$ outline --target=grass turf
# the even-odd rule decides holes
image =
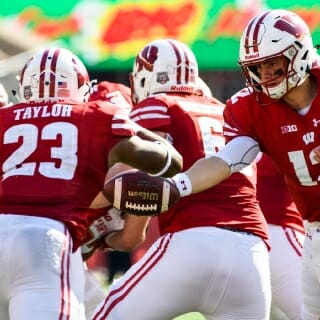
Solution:
[[[204,317],[199,314],[200,313],[193,312],[191,313],[189,313],[175,318],[172,320],[204,320]]]

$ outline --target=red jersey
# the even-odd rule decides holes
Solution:
[[[291,195],[304,219],[311,221],[320,221],[320,203],[319,199],[320,191],[320,164],[313,161],[312,150],[320,145],[320,90],[312,103],[309,110],[306,115],[300,115],[281,100],[267,104],[259,104],[254,93],[247,89],[243,89],[228,100],[224,113],[225,123],[226,121],[225,131],[226,137],[249,136],[257,140],[260,145],[261,150],[270,156],[280,171],[285,177],[286,182]],[[320,80],[320,69],[315,69],[312,73],[317,78],[318,84]]]
[[[131,89],[127,86],[123,84],[107,81],[103,81],[94,85],[92,94],[90,95],[89,100],[90,101],[102,100],[117,104],[121,107],[131,109],[132,104],[131,97]]]
[[[164,94],[160,94],[153,97],[149,97],[133,107],[130,117],[140,125],[154,131],[160,131],[168,133],[168,137],[172,139],[174,147],[182,154],[184,161],[184,170],[188,169],[195,161],[201,158],[214,155],[224,144],[222,117],[224,105],[217,100],[196,96],[184,96]],[[255,193],[256,176],[251,171],[251,175],[236,173],[226,180],[213,188],[204,191],[181,199],[168,211],[158,216],[160,233],[173,232],[193,227],[206,226],[223,226],[254,233],[267,241],[267,225],[262,213],[259,208]]]
[[[92,102],[84,104],[45,102],[22,103],[6,108],[0,108],[0,162],[2,179],[0,197],[0,212],[5,213],[38,216],[50,218],[64,222],[68,227],[73,239],[76,248],[83,239],[90,224],[96,216],[89,217],[84,213],[94,198],[103,187],[104,181],[108,168],[108,152],[121,137],[134,135],[134,129],[130,122],[120,116],[114,117],[118,110],[117,106],[106,102]]]
[[[298,210],[289,193],[282,174],[276,169],[268,155],[262,154],[257,163],[257,196],[261,208],[268,223],[285,227],[289,227],[304,233],[304,229],[302,217]]]

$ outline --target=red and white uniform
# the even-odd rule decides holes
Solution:
[[[229,138],[240,136],[250,136],[258,142],[262,151],[268,154],[284,177],[291,195],[304,219],[307,220],[306,227],[306,238],[304,243],[303,264],[303,278],[304,304],[303,319],[310,319],[309,314],[320,314],[320,264],[314,261],[320,261],[320,251],[311,248],[319,248],[314,244],[320,240],[320,203],[319,199],[320,189],[319,179],[320,173],[320,163],[313,161],[313,149],[320,145],[320,136],[319,132],[320,120],[320,91],[313,101],[307,113],[302,115],[293,110],[281,100],[273,103],[269,102],[264,104],[258,103],[256,96],[247,89],[243,89],[228,100],[224,113],[225,123],[225,135]],[[312,73],[320,82],[320,69],[313,69]]]
[[[237,173],[218,186],[198,194],[183,198],[167,212],[159,216],[160,237],[134,266],[111,287],[108,295],[103,304],[97,309],[94,320],[109,319],[123,319],[156,320],[171,319],[179,315],[193,311],[201,312],[207,319],[269,319],[269,312],[271,296],[270,285],[267,224],[259,207],[255,195],[255,175],[254,168],[247,174]],[[191,166],[197,159],[215,154],[224,144],[222,117],[224,105],[216,100],[195,96],[159,94],[144,100],[135,106],[130,114],[131,119],[146,128],[167,133],[168,139],[172,139],[173,145],[184,157],[184,170]]]
[[[227,137],[244,136],[249,136],[258,141],[262,151],[269,155],[280,171],[284,176],[291,194],[303,218],[311,222],[316,221],[320,221],[320,203],[318,199],[320,191],[320,185],[318,181],[318,177],[320,173],[320,163],[314,163],[312,160],[312,150],[316,147],[320,145],[320,134],[318,134],[320,123],[319,109],[320,103],[320,94],[315,98],[308,113],[304,117],[288,107],[284,102],[280,101],[263,105],[257,103],[255,95],[250,93],[248,89],[244,89],[230,99],[227,104],[224,115],[226,123],[225,132]],[[320,82],[320,69],[315,72]]]
[[[28,319],[43,320],[83,319],[83,306],[75,305],[76,300],[83,301],[84,291],[84,277],[81,257],[78,248],[85,236],[88,227],[95,217],[88,215],[86,209],[103,186],[106,173],[108,169],[108,153],[111,147],[124,136],[134,135],[134,124],[120,117],[113,117],[117,107],[107,102],[102,103],[94,102],[84,104],[44,102],[38,103],[22,103],[6,108],[0,109],[0,163],[1,167],[0,220],[1,255],[0,262],[2,266],[0,274],[0,319]],[[14,299],[8,299],[10,295],[9,289],[19,292]],[[32,294],[33,289],[41,290],[43,299],[37,294]]]
[[[268,223],[271,247],[270,256],[271,287],[272,289],[272,306],[279,309],[290,319],[300,319],[302,302],[302,284],[301,280],[302,264],[302,253],[304,237],[304,229],[302,217],[289,194],[282,174],[277,170],[268,156],[262,153],[257,162],[257,196],[259,203]]]
[[[129,112],[132,106],[131,95],[131,89],[127,86],[123,84],[115,82],[106,81],[102,81],[97,83],[97,84],[93,86],[93,91],[89,97],[89,101],[96,101],[98,100],[103,101],[107,101],[112,103],[117,104],[122,108],[127,108]]]

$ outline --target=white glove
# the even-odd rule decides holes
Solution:
[[[86,260],[92,255],[95,250],[99,245],[102,238],[108,234],[115,231],[123,229],[124,225],[124,220],[122,216],[122,212],[113,207],[106,207],[106,214],[102,216],[93,222],[90,226],[88,230],[88,238],[86,242],[81,246],[81,252],[84,260]]]

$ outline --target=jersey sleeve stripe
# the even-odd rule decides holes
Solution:
[[[224,136],[233,137],[239,135],[239,129],[231,126],[226,123],[224,123],[224,127],[223,128],[224,132]]]
[[[132,117],[140,113],[145,113],[154,112],[156,111],[165,114],[168,112],[168,108],[164,106],[150,106],[146,107],[138,108],[134,110],[130,113],[130,117]]]
[[[167,119],[171,118],[167,115],[158,114],[154,113],[149,113],[147,114],[140,115],[132,118],[130,119],[134,121],[134,122],[138,122],[139,120],[150,119]]]
[[[112,120],[111,126],[112,130],[112,134],[113,133],[117,135],[122,135],[131,136],[135,134],[137,130],[138,126],[137,124],[127,117],[123,117],[122,115],[115,115]]]

